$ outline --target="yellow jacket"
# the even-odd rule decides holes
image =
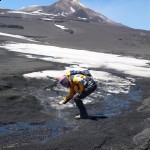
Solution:
[[[86,76],[81,74],[71,75],[70,77],[70,72],[69,70],[66,74],[67,77],[70,83],[70,91],[68,95],[64,98],[64,103],[66,103],[73,98],[73,96],[77,93],[81,94],[85,88],[85,86],[87,86],[89,78],[89,77]]]

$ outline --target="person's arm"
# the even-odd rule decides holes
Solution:
[[[70,90],[69,94],[62,100],[58,103],[61,104],[65,104],[70,100],[72,99],[76,92],[74,90],[72,86],[70,89]]]

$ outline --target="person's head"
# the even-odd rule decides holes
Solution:
[[[70,83],[67,77],[65,75],[58,78],[58,83],[59,83],[63,86],[67,88],[71,87],[70,86]]]

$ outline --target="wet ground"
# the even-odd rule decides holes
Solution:
[[[56,81],[53,79],[26,79],[21,76],[19,77],[13,77],[14,79],[10,79],[12,87],[19,88],[25,94],[30,95],[34,97],[39,101],[42,106],[41,112],[48,115],[52,118],[51,121],[40,123],[25,123],[21,122],[6,124],[1,124],[0,127],[1,138],[0,143],[3,148],[15,147],[17,145],[25,145],[26,143],[30,144],[35,143],[44,143],[51,139],[69,132],[77,128],[79,121],[74,119],[74,116],[79,113],[79,112],[72,100],[67,104],[63,106],[56,104],[66,95],[68,91],[59,85],[55,86],[55,84],[52,84]],[[107,117],[111,118],[112,117],[132,112],[131,108],[131,104],[136,101],[140,101],[142,96],[142,86],[136,85],[134,80],[129,79],[131,83],[129,92],[118,93],[120,94],[115,93],[116,89],[116,83],[112,86],[111,82],[114,81],[109,81],[110,83],[102,81],[97,81],[98,89],[90,96],[84,100],[83,100],[86,105],[89,115],[97,117],[92,121],[97,121],[97,119],[103,119]],[[126,89],[128,85],[122,85],[122,88]],[[111,86],[111,93],[110,90],[110,84]],[[49,87],[46,90],[45,87]],[[114,93],[112,92],[115,88]]]
[[[35,143],[44,143],[48,141],[48,139],[55,137],[68,132],[74,128],[75,126],[76,125],[72,124],[67,125],[64,121],[65,120],[60,119],[60,120],[50,122],[42,124],[35,124],[19,123],[15,123],[4,125],[0,125],[0,143],[1,147],[6,148],[15,147],[15,146],[28,144]]]

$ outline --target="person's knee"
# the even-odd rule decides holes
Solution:
[[[77,103],[82,100],[80,98],[76,98],[75,97],[74,102]]]
[[[97,89],[97,85],[95,84],[92,86],[90,86],[86,89],[85,90],[87,94],[88,95],[89,95],[95,91]]]

